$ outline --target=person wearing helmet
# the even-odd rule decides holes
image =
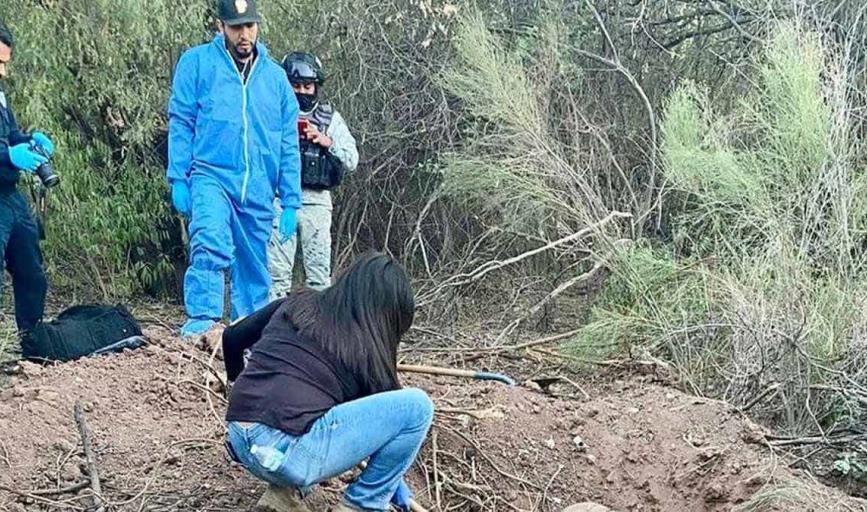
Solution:
[[[221,32],[212,42],[194,47],[183,54],[176,67],[168,109],[169,125],[167,177],[171,187],[172,203],[179,213],[190,218],[190,263],[184,278],[184,297],[187,319],[181,330],[182,337],[189,338],[207,332],[224,317],[225,271],[231,272],[231,317],[235,319],[249,315],[267,304],[271,285],[266,254],[275,215],[273,204],[276,193],[282,208],[279,218],[280,231],[285,239],[295,233],[296,211],[301,206],[300,167],[297,126],[298,104],[281,67],[268,57],[266,47],[258,38],[260,20],[255,0],[217,0]]]
[[[307,287],[318,290],[326,288],[331,284],[331,237],[332,203],[331,190],[339,185],[345,173],[354,171],[358,163],[358,153],[355,140],[341,114],[321,99],[322,88],[325,78],[320,60],[312,53],[294,52],[285,56],[282,64],[298,101],[300,109],[298,124],[301,158],[302,209],[298,212],[297,233],[286,241],[282,241],[276,224],[268,248],[269,268],[272,279],[271,300],[286,296],[291,288],[296,249],[300,240]]]

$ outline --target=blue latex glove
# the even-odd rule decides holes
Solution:
[[[41,132],[33,132],[31,135],[32,140],[40,146],[45,150],[49,157],[53,156],[55,149],[54,144],[48,136]]]
[[[190,217],[191,211],[191,193],[189,184],[185,181],[181,180],[173,180],[171,183],[171,191],[172,203],[175,209],[182,215],[186,217]]]
[[[283,243],[287,242],[291,237],[295,235],[297,227],[297,211],[293,208],[288,208],[283,210],[279,224],[280,241]]]
[[[404,479],[401,480],[395,493],[391,499],[391,503],[401,510],[403,512],[409,512],[414,496]]]
[[[8,152],[11,163],[17,168],[26,172],[33,172],[41,165],[47,162],[48,158],[37,153],[31,150],[29,143],[24,143],[9,147]]]

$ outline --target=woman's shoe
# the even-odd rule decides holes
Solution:
[[[292,488],[285,488],[269,485],[268,489],[264,493],[257,503],[254,512],[311,512],[303,502],[301,495],[298,489]]]

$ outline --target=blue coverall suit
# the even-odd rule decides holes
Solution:
[[[177,65],[169,107],[169,160],[167,173],[169,181],[188,180],[191,194],[190,261],[184,280],[185,307],[190,320],[222,319],[224,304],[224,270],[231,270],[231,314],[233,319],[249,315],[267,303],[270,283],[267,261],[267,246],[274,216],[272,201],[276,191],[284,208],[301,208],[299,140],[297,130],[298,105],[283,69],[268,57],[265,45],[256,43],[257,55],[245,80],[226,48],[224,37],[220,34],[210,43],[194,47],[183,54]]]
[[[37,226],[27,202],[17,188],[20,172],[12,163],[9,156],[9,148],[18,144],[30,142],[30,136],[20,131],[11,108],[1,88],[0,91],[0,256],[12,278],[16,321],[19,331],[25,332],[31,330],[42,318],[44,311],[47,282],[43,268],[43,260],[39,245],[39,235]]]

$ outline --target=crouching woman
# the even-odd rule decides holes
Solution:
[[[367,465],[356,481],[349,486],[337,511],[387,511],[390,502],[405,510],[411,505],[411,494],[403,479],[427,435],[433,416],[433,403],[421,389],[400,389],[396,366],[398,343],[413,322],[415,305],[412,289],[406,272],[393,258],[371,252],[361,257],[329,288],[323,291],[303,290],[278,300],[229,328],[222,334],[227,376],[233,383],[227,414],[229,451],[249,472],[270,484],[256,510],[283,512],[308,511],[302,499],[312,485],[342,473],[367,460]],[[245,368],[244,350],[251,349]]]

